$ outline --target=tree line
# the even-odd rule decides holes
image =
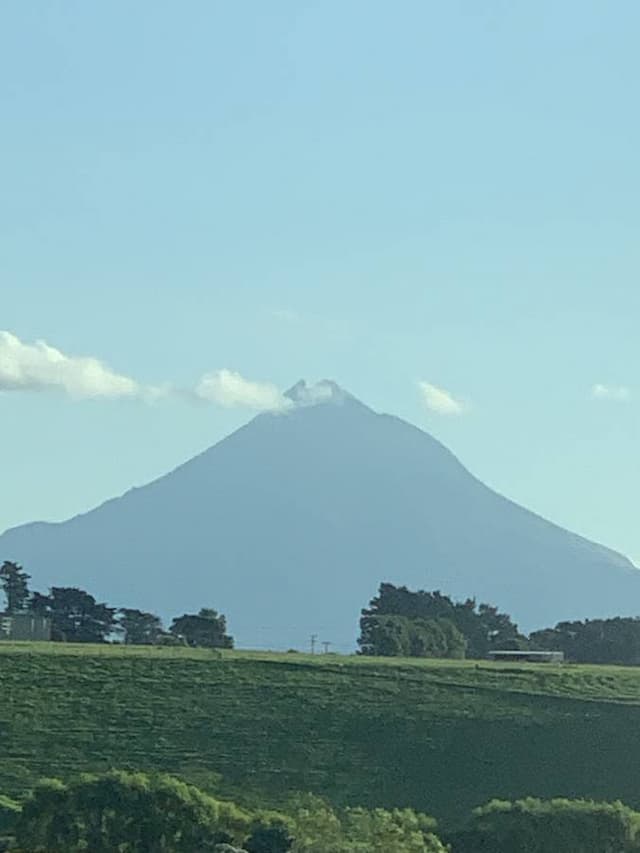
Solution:
[[[362,655],[485,659],[491,650],[543,650],[563,652],[568,660],[579,663],[640,665],[640,617],[620,617],[558,623],[555,627],[535,631],[527,636],[521,633],[511,617],[494,606],[471,599],[456,601],[438,591],[412,591],[404,587],[382,582],[378,593],[362,611],[360,625],[359,650]]]
[[[203,608],[196,614],[185,614],[174,618],[168,630],[164,629],[161,619],[157,615],[134,608],[115,608],[97,600],[86,591],[76,587],[52,587],[47,594],[29,590],[30,577],[19,564],[6,560],[0,568],[0,586],[6,600],[5,614],[12,617],[27,613],[49,619],[51,624],[51,640],[58,642],[89,643],[122,642],[129,645],[167,645],[182,644],[194,647],[233,648],[233,638],[227,634],[226,617],[211,608]]]
[[[294,796],[277,810],[243,808],[234,802],[209,795],[194,786],[166,775],[112,771],[97,775],[86,775],[64,782],[58,779],[42,780],[22,803],[0,795],[0,849],[24,853],[114,853],[206,853],[404,853],[569,853],[640,853],[640,814],[625,805],[581,800],[529,798],[512,802],[497,800],[475,810],[461,827],[442,832],[432,817],[414,810],[350,807],[340,809],[312,794]]]

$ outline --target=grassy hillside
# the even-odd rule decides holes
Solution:
[[[206,788],[214,787],[217,773],[242,796],[277,799],[294,790],[313,791],[328,796],[334,803],[416,807],[451,822],[494,796],[580,796],[621,800],[640,807],[640,671],[622,668],[394,661],[323,656],[214,653],[203,650],[19,644],[0,643],[0,792],[16,795],[26,791],[36,777],[110,768],[160,769],[182,776]]]

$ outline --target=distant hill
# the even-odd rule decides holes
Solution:
[[[439,589],[455,597],[477,596],[511,613],[523,629],[542,627],[562,619],[640,614],[640,573],[625,557],[558,527],[492,491],[471,475],[447,449],[425,432],[397,418],[376,413],[331,382],[309,388],[302,382],[290,391],[291,407],[283,412],[262,414],[216,445],[160,479],[60,524],[36,523],[8,530],[0,538],[0,559],[18,560],[28,568],[37,589],[55,585],[79,585],[115,605],[139,606],[167,616],[209,605],[227,613],[231,630],[240,646],[281,648],[306,646],[312,632],[344,649],[355,641],[359,612],[383,580],[416,588]]]

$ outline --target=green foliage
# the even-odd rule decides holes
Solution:
[[[403,853],[445,853],[445,849],[434,834],[435,824],[432,818],[407,809],[393,810],[354,808],[336,811],[324,801],[311,795],[299,796],[291,805],[290,813],[264,812],[253,816],[233,803],[215,800],[196,788],[171,777],[112,771],[98,776],[82,776],[66,784],[54,779],[41,781],[25,802],[15,826],[15,840],[19,847],[34,853],[114,853],[192,853],[208,851],[223,853],[240,850],[244,853]]]
[[[403,616],[391,615],[372,616],[363,617],[361,621],[361,635],[359,642],[362,654],[375,656],[390,657],[409,657],[411,653],[411,620]]]
[[[538,648],[563,651],[568,660],[581,663],[622,664],[640,665],[640,618],[626,618],[618,617],[613,619],[566,622],[558,623],[555,628],[546,629],[532,633],[530,638],[533,647]]]
[[[217,648],[233,648],[233,638],[226,634],[226,619],[224,615],[220,615],[214,610],[203,607],[197,615],[187,614],[174,619],[170,628],[171,635],[184,639],[190,647]]]
[[[445,642],[450,648],[446,655],[431,653],[427,656],[462,657],[464,650],[459,635],[465,640],[466,656],[474,658],[485,658],[492,648],[509,649],[526,648],[526,641],[508,615],[501,613],[493,606],[486,604],[477,605],[473,598],[462,602],[454,602],[447,596],[439,592],[413,591],[384,582],[380,587],[378,596],[372,598],[369,608],[362,610],[360,646],[362,654],[393,656],[406,656],[406,649],[416,648],[419,652],[424,642],[428,648],[441,648],[443,641],[432,638],[420,639],[425,630],[432,633],[437,631],[436,625],[442,627],[447,638]],[[389,616],[407,620],[409,624],[390,621]],[[412,633],[416,638],[413,643],[410,638]]]
[[[4,643],[0,643],[0,790],[18,800],[43,776],[53,771],[65,781],[79,772],[98,773],[112,767],[172,773],[219,797],[216,773],[222,774],[228,796],[255,805],[266,790],[274,802],[284,802],[294,791],[309,791],[329,798],[335,807],[410,807],[449,823],[465,819],[472,808],[493,798],[572,796],[624,801],[634,808],[640,807],[636,768],[640,763],[640,669],[630,668],[496,664],[489,662],[270,654],[154,646]]]
[[[16,830],[17,845],[35,853],[78,853],[89,850],[93,853],[149,853],[191,853],[213,849],[224,838],[234,839],[241,825],[241,835],[246,834],[250,817],[232,804],[221,804],[194,787],[167,776],[149,776],[139,773],[126,773],[114,771],[100,776],[84,776],[66,785],[57,780],[42,781],[24,805]]]
[[[124,635],[124,642],[128,645],[152,645],[157,643],[163,634],[162,623],[159,617],[153,614],[135,609],[121,607],[118,611],[117,627]]]
[[[28,584],[30,577],[22,568],[19,564],[9,561],[5,561],[0,568],[0,584],[6,600],[6,612],[11,615],[23,611],[26,607],[30,595]]]
[[[79,643],[103,643],[116,628],[115,617],[116,610],[103,603],[97,603],[94,597],[85,591],[77,588],[52,587],[48,596],[36,592],[32,597],[30,606],[33,611],[50,618],[52,626],[52,639],[57,641]]]
[[[640,814],[619,803],[599,803],[583,800],[554,799],[549,801],[529,798],[515,802],[495,801],[474,811],[469,827],[451,838],[455,853],[556,853],[629,853],[640,850]]]
[[[360,644],[362,654],[387,657],[424,657],[460,659],[465,657],[466,640],[450,619],[441,618],[412,619],[402,616],[390,615],[386,616],[367,616],[362,619]]]
[[[295,838],[291,853],[445,853],[445,848],[434,833],[435,821],[427,815],[417,813],[409,809],[387,811],[382,809],[347,808],[341,811],[334,810],[327,802],[310,794],[293,799],[290,808],[293,823],[292,832]]]
[[[370,853],[568,853],[640,853],[640,814],[619,802],[608,803],[583,800],[529,798],[515,801],[494,800],[474,810],[465,827],[449,835],[447,847],[436,834],[436,823],[430,816],[413,810],[352,807],[338,809],[314,794],[296,795],[283,812],[249,812],[228,801],[215,800],[198,789],[169,776],[113,771],[99,775],[83,775],[66,784],[56,779],[42,780],[21,807],[0,796],[0,815],[4,807],[12,816],[7,826],[19,849],[33,853],[186,853]]]

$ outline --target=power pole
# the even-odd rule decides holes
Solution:
[[[328,654],[329,652],[329,646],[333,644],[329,641],[324,641],[323,640],[322,645],[324,648],[324,654]]]
[[[317,639],[318,639],[318,635],[316,634],[312,634],[310,640],[311,650],[311,654],[315,654]]]

